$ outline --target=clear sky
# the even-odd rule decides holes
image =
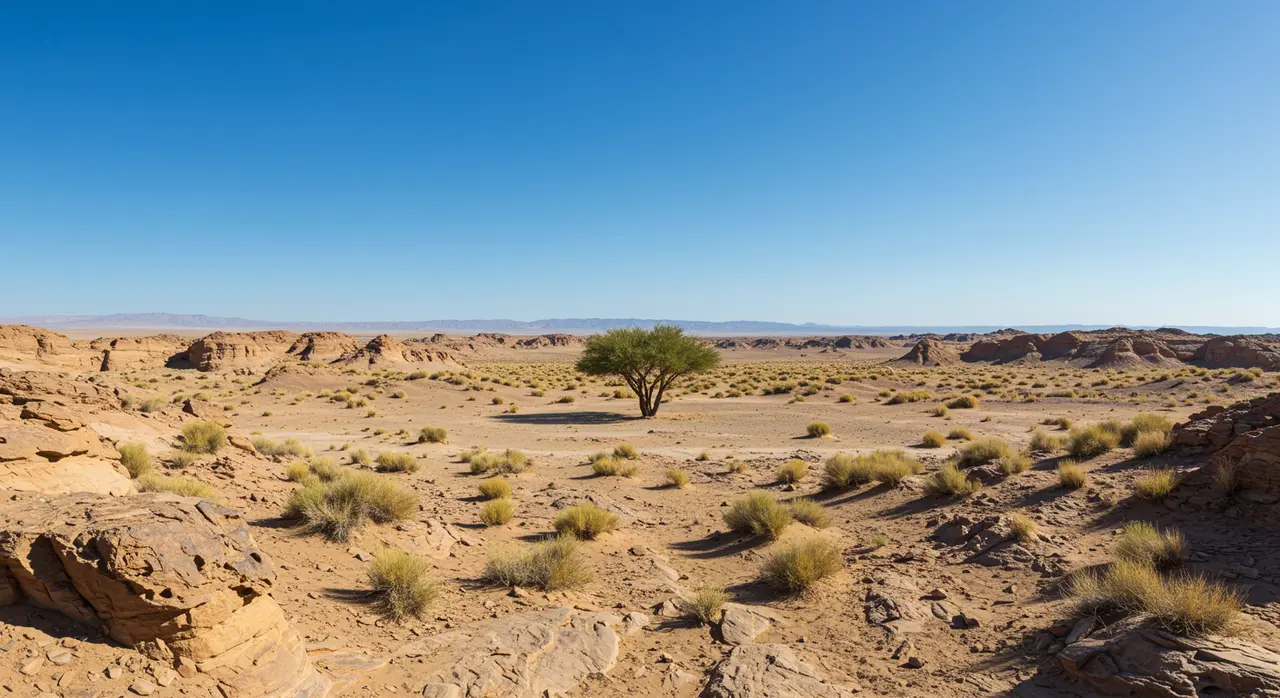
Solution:
[[[473,2],[93,2],[0,3],[0,315],[172,312],[287,320],[408,320],[442,318],[645,317],[871,324],[1165,323],[1280,326],[1280,1],[891,1],[621,0]]]

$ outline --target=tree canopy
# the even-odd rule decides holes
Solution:
[[[577,370],[590,375],[616,375],[621,377],[638,397],[642,416],[651,417],[657,413],[664,393],[674,382],[685,376],[704,372],[714,368],[721,362],[718,352],[685,335],[681,328],[668,325],[657,325],[651,331],[640,328],[626,328],[614,329],[588,339],[583,354],[577,363]]]

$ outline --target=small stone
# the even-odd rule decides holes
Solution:
[[[929,592],[928,596],[935,599],[947,599],[948,597],[947,593],[940,588],[935,588]]]
[[[44,657],[38,656],[23,664],[19,671],[21,674],[29,676],[34,675],[40,671],[45,662]]]
[[[913,655],[908,658],[905,666],[908,668],[917,669],[922,668],[925,663],[922,658]]]
[[[178,658],[177,673],[184,678],[193,678],[198,672],[198,668],[194,661],[186,657]]]
[[[155,683],[162,687],[167,687],[170,685],[177,679],[178,675],[175,671],[167,668],[162,668],[155,673]]]
[[[145,696],[149,696],[157,690],[156,684],[144,678],[137,678],[128,688],[138,695]]]
[[[108,679],[116,680],[122,676],[123,672],[122,667],[115,665],[110,665],[105,670],[105,674]]]

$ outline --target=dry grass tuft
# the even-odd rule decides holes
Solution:
[[[968,496],[977,492],[981,489],[981,482],[977,480],[969,480],[954,462],[947,462],[925,481],[925,494],[936,496]]]
[[[306,532],[320,534],[333,541],[344,542],[367,521],[378,523],[390,523],[404,520],[418,512],[418,500],[414,493],[390,480],[368,472],[348,471],[327,482],[317,478],[294,490],[283,514],[287,518],[302,518]]]
[[[822,505],[807,498],[798,498],[787,503],[794,520],[814,528],[820,529],[829,527],[832,522],[831,516]]]
[[[183,450],[194,453],[215,453],[227,444],[225,428],[217,424],[209,421],[196,421],[185,424],[182,431],[182,446]]]
[[[986,464],[1014,454],[1013,449],[1004,441],[995,437],[981,437],[970,442],[961,448],[958,453],[958,467],[967,468]]]
[[[510,483],[502,477],[494,477],[483,481],[477,486],[480,492],[487,500],[504,499],[510,496],[512,489]]]
[[[667,485],[678,489],[682,489],[688,486],[689,482],[689,477],[684,471],[678,468],[671,468],[666,471],[664,476]]]
[[[946,441],[946,437],[942,433],[935,430],[929,430],[924,433],[921,438],[921,445],[926,448],[939,448],[945,445]]]
[[[791,522],[793,517],[790,509],[778,503],[771,494],[761,492],[749,493],[734,501],[722,517],[732,531],[742,534],[761,536],[775,541]]]
[[[1095,458],[1111,451],[1120,445],[1120,433],[1106,424],[1096,424],[1080,429],[1075,429],[1070,432],[1068,443],[1068,451],[1072,458],[1078,460],[1086,460]]]
[[[1059,486],[1068,489],[1074,490],[1082,488],[1087,480],[1087,474],[1083,468],[1077,462],[1070,460],[1064,460],[1060,462],[1057,470]]]
[[[831,435],[832,431],[830,425],[824,422],[813,422],[808,425],[806,429],[808,437],[813,438],[821,438]]]
[[[375,460],[375,469],[379,472],[404,472],[411,473],[416,472],[419,468],[416,458],[411,454],[407,453],[385,452],[380,452]]]
[[[128,472],[131,478],[136,479],[154,471],[154,463],[144,444],[138,443],[122,443],[117,445],[121,463]]]
[[[1021,512],[1016,512],[1009,515],[1007,519],[1014,536],[1018,542],[1025,544],[1031,542],[1036,539],[1037,523],[1029,516]]]
[[[1138,477],[1135,481],[1135,495],[1139,498],[1158,501],[1163,499],[1173,492],[1179,483],[1179,478],[1173,470],[1168,468],[1160,468]]]
[[[583,502],[564,510],[555,520],[553,525],[558,534],[571,536],[580,540],[592,540],[604,533],[610,532],[616,529],[619,523],[619,519],[615,514],[599,508],[588,502]]]
[[[483,524],[490,527],[503,525],[509,522],[515,515],[515,505],[510,499],[504,498],[488,500],[480,506],[479,516]]]
[[[1018,453],[1002,456],[998,462],[998,466],[1001,473],[1007,476],[1016,474],[1020,474],[1030,469],[1034,462],[1029,455]]]
[[[762,568],[760,578],[764,583],[788,593],[802,593],[810,589],[814,583],[839,571],[844,566],[840,548],[833,542],[819,537],[792,543],[768,556]]]
[[[720,622],[724,606],[728,599],[728,595],[722,587],[708,586],[701,586],[696,589],[692,598],[689,602],[689,613],[702,624],[713,625]]]
[[[387,616],[398,622],[408,618],[421,618],[430,604],[438,595],[437,583],[432,575],[429,563],[424,558],[398,549],[388,548],[376,553],[367,574],[367,580],[379,598],[379,603]]]
[[[496,549],[488,556],[483,574],[484,579],[490,583],[505,586],[527,586],[549,591],[575,587],[589,581],[591,575],[582,556],[577,540],[571,537],[561,536],[522,547],[509,545]]]
[[[797,459],[793,459],[781,466],[777,472],[775,480],[779,483],[794,483],[803,480],[807,475],[810,467],[803,461]]]
[[[148,472],[136,480],[137,489],[141,492],[166,492],[182,496],[193,497],[215,501],[220,501],[216,490],[211,486],[193,478],[178,476],[166,476]]]
[[[1169,569],[1180,565],[1184,562],[1187,552],[1186,538],[1177,530],[1161,531],[1151,523],[1143,521],[1133,521],[1126,525],[1122,534],[1116,542],[1114,550],[1118,559],[1149,565],[1161,569]]]
[[[418,443],[435,443],[442,444],[447,443],[447,432],[444,428],[426,426],[419,430]]]
[[[639,452],[634,446],[628,443],[618,444],[613,451],[614,458],[632,460],[639,458]]]

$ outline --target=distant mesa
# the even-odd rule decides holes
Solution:
[[[951,366],[963,363],[959,353],[956,348],[936,339],[927,338],[921,340],[914,345],[908,353],[898,359],[893,363],[909,364],[921,366]]]

